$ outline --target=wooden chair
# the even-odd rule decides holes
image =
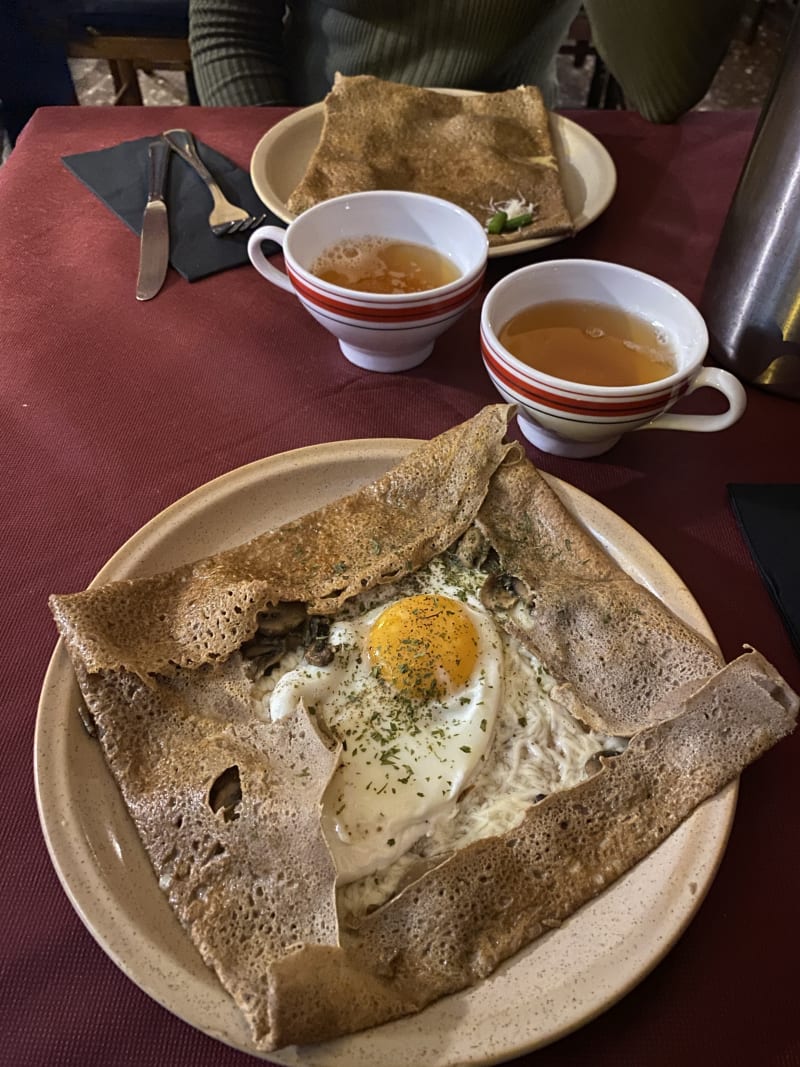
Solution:
[[[585,106],[591,109],[626,109],[625,100],[618,82],[613,77],[593,45],[589,20],[582,8],[571,25],[566,39],[559,49],[561,54],[572,56],[575,68],[583,68],[588,58],[593,62],[592,75],[587,94]]]
[[[170,69],[184,71],[190,103],[198,102],[192,74],[188,37],[188,0],[68,0],[68,55],[72,58],[99,59],[108,62],[115,89],[115,105],[143,105],[137,75],[138,70]]]

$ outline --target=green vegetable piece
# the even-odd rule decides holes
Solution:
[[[507,220],[503,228],[503,232],[510,232],[521,228],[529,224],[533,221],[533,214],[529,212],[519,215]]]
[[[486,228],[489,234],[501,234],[507,224],[507,215],[505,211],[499,210],[489,221]]]

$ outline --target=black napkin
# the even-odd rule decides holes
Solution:
[[[213,205],[210,192],[195,171],[175,153],[171,151],[165,199],[167,203],[170,235],[170,263],[184,278],[191,281],[249,262],[246,248],[248,234],[215,237],[208,226],[208,217]],[[148,144],[157,138],[144,137],[106,149],[62,157],[64,164],[137,235],[141,232],[143,214],[147,199],[147,166]],[[264,222],[284,226],[284,222],[267,209],[256,194],[248,174],[229,160],[198,140],[196,144],[200,156],[230,200],[253,214],[268,214]],[[263,251],[268,255],[278,247],[267,242]]]
[[[733,510],[752,555],[776,605],[782,616],[796,651],[800,656],[800,484],[729,484],[728,490]]]

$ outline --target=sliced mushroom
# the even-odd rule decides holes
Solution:
[[[481,589],[480,597],[483,604],[488,610],[503,611],[509,611],[521,601],[525,601],[531,596],[531,590],[523,580],[507,573],[504,572],[490,575],[484,583]]]
[[[305,655],[306,661],[314,666],[327,666],[332,660],[334,656],[333,650],[326,637],[321,638],[317,638],[308,648]]]
[[[270,672],[281,660],[287,651],[287,638],[274,638],[270,639],[257,634],[255,638],[243,645],[241,650],[243,658],[251,665],[251,677],[257,678]]]
[[[242,800],[242,794],[238,765],[232,765],[224,770],[214,781],[210,787],[208,801],[212,811],[216,814],[221,811],[224,822],[233,821],[239,817],[238,808]]]
[[[308,619],[308,623],[305,641],[306,646],[305,659],[314,666],[326,666],[332,661],[334,654],[333,650],[329,643],[330,621],[326,616],[312,616]]]
[[[480,568],[485,574],[499,574],[502,570],[501,562],[497,552],[493,546],[489,545],[488,550]]]
[[[77,706],[77,710],[87,734],[92,737],[97,737],[97,732],[95,722],[92,714],[88,707],[83,700],[79,700]]]
[[[484,564],[489,550],[489,542],[482,532],[475,526],[470,526],[462,536],[455,547],[454,553],[457,559],[466,567],[479,568]]]
[[[602,769],[602,765],[599,753],[596,753],[588,758],[584,766],[584,772],[590,777],[598,773]]]
[[[256,659],[263,656],[270,657],[274,657],[275,663],[283,655],[286,649],[286,645],[285,641],[279,638],[268,638],[258,635],[242,646],[242,654],[245,659]]]
[[[258,630],[260,634],[268,636],[276,636],[283,635],[297,628],[307,620],[307,614],[304,604],[297,602],[284,602],[270,607],[259,613],[258,618]]]
[[[253,637],[242,645],[241,652],[244,659],[253,662],[258,672],[266,673],[280,661],[289,648],[295,648],[300,641],[302,633],[301,626],[308,620],[304,604],[296,602],[285,602],[270,607],[259,613],[256,632]]]

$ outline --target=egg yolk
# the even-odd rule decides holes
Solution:
[[[439,698],[462,687],[470,679],[477,660],[478,640],[475,626],[460,603],[448,597],[435,594],[418,594],[403,599],[386,608],[372,626],[367,645],[370,662],[379,677],[393,686],[401,695],[418,700]]]

